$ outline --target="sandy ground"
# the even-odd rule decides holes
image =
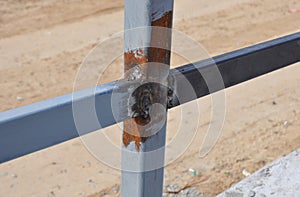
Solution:
[[[78,69],[83,59],[96,44],[110,35],[123,29],[123,0],[49,0],[45,1],[31,0],[0,0],[0,111],[6,110],[72,92],[73,83]],[[189,183],[196,187],[198,191],[210,196],[216,195],[243,178],[242,170],[253,172],[276,158],[299,148],[300,140],[300,101],[299,78],[300,64],[289,67],[226,90],[226,117],[222,134],[215,148],[204,158],[199,158],[198,151],[207,129],[210,116],[210,96],[198,100],[201,111],[200,124],[197,135],[184,155],[165,168],[165,185],[176,184],[182,187]],[[174,28],[185,33],[203,45],[212,56],[291,33],[299,31],[300,23],[300,13],[296,11],[300,6],[300,0],[229,0],[220,2],[219,0],[175,0]],[[0,165],[0,196],[117,196],[121,173],[101,163],[90,154],[79,138]],[[168,129],[168,142],[171,141],[177,126],[176,114],[178,110],[170,110]],[[121,62],[117,61],[117,66],[106,75],[105,81],[117,79],[121,74]],[[172,67],[181,63],[180,59],[172,58]],[[110,135],[118,144],[120,133]],[[197,176],[193,176],[189,168],[197,169]]]

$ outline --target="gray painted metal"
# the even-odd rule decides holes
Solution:
[[[88,100],[95,95],[96,110],[99,122],[103,128],[113,124],[118,120],[113,115],[111,104],[111,100],[112,92],[117,89],[116,82],[106,84],[96,87],[95,90],[91,91],[89,89],[77,92],[76,94],[81,95],[76,100],[72,100],[72,94],[70,94],[47,100],[0,113],[0,162],[4,162],[24,155],[65,141],[79,136],[78,135],[72,112],[72,101],[78,105],[80,105],[80,102]],[[88,119],[84,122],[86,122],[84,130],[87,133],[101,128],[96,125],[89,123]],[[91,96],[90,92],[96,92]],[[124,105],[124,109],[119,111],[127,110]],[[85,113],[83,108],[82,113]],[[123,117],[122,120],[127,117]]]
[[[170,48],[166,47],[167,53],[163,53],[156,47],[150,45],[158,41],[163,45],[171,47],[171,31],[158,32],[150,28],[145,29],[145,31],[133,31],[134,28],[156,26],[168,28],[172,26],[173,0],[168,0],[164,1],[158,0],[125,0],[125,35],[124,58],[125,60],[124,71],[127,72],[131,69],[135,69],[142,70],[142,77],[138,79],[145,83],[149,82],[149,78],[163,85],[167,86],[169,72],[170,52]],[[150,122],[140,113],[136,119],[132,118],[124,123],[123,141],[122,150],[122,162],[121,197],[161,197],[163,192],[164,164],[164,150],[166,138],[166,121],[162,123],[162,127],[156,133],[155,129],[159,124]],[[148,106],[144,107],[145,103],[152,102],[150,98],[157,99],[159,103],[164,107],[161,114],[155,114],[156,117],[166,117],[167,99],[167,93],[166,89],[156,87],[152,85],[150,86],[140,86],[144,89],[140,90],[135,98],[136,105],[140,107],[148,108]],[[141,137],[147,130],[151,133],[148,137]],[[165,65],[156,66],[154,62],[158,62]],[[143,63],[148,63],[149,67],[145,68],[146,65],[138,65]],[[140,126],[146,123],[148,128]],[[152,87],[152,93],[144,93],[149,91]],[[129,57],[133,53],[135,57]],[[168,71],[165,73],[163,68]],[[156,118],[151,117],[152,121]],[[130,109],[134,106],[128,106]]]
[[[190,101],[194,98],[181,92],[182,88],[180,88],[182,83],[181,76],[183,75],[190,83],[195,91],[198,98],[202,97],[215,92],[220,91],[217,86],[215,90],[210,87],[211,92],[210,93],[202,75],[215,69],[213,65],[217,65],[223,80],[225,88],[227,88],[276,70],[290,65],[300,61],[300,32],[259,44],[218,56],[211,59],[203,60],[195,63],[182,66],[172,70],[174,76],[177,89],[176,94],[180,96],[181,104]]]
[[[0,113],[0,162],[4,162],[48,147],[74,138],[78,136],[75,125],[72,112],[72,94],[62,96]],[[183,66],[172,70],[175,78],[176,86],[180,87],[181,78],[175,73],[180,72],[190,81],[196,92],[198,98],[209,94],[205,82],[196,68],[199,68],[203,72],[207,71],[213,62],[217,65],[224,80],[225,88],[229,87],[284,67],[300,61],[300,33],[294,34],[236,51],[212,58],[212,60],[206,60]],[[116,86],[116,82],[112,82],[95,88],[95,97],[96,109],[102,128],[115,124],[129,118],[124,114],[115,119],[111,108],[111,99],[112,93],[115,89],[121,87]],[[182,103],[190,101],[189,95],[183,95],[178,88],[176,93],[182,97]],[[76,101],[89,99],[92,95],[87,95],[85,90],[77,93],[83,96]],[[87,133],[101,128],[93,128],[87,124],[85,129]],[[120,111],[126,111],[126,105],[123,110],[120,104]],[[123,88],[127,86],[125,83]]]

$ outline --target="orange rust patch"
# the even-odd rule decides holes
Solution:
[[[163,15],[164,16],[156,20],[151,23],[151,26],[156,26],[163,27],[172,28],[172,20],[173,12],[171,11],[167,12]]]
[[[131,118],[133,119],[125,120],[124,123],[123,142],[123,143],[126,147],[131,143],[129,142],[134,142],[137,150],[139,151],[140,149],[141,143],[145,142],[146,141],[148,137],[141,137],[140,134],[138,123],[137,121],[136,123],[136,118]]]
[[[138,122],[136,122],[135,118],[134,118],[124,121],[123,144],[127,147],[130,143],[131,142],[135,142],[136,147],[139,152],[140,148],[141,142],[143,142],[147,139],[145,137],[141,137],[138,125]],[[147,57],[145,57],[143,49],[139,49],[134,52],[133,51],[127,52],[124,55],[124,70],[125,72],[131,69],[136,66],[140,65],[147,62],[148,61]],[[125,75],[125,79],[129,77]]]
[[[139,49],[134,52],[133,51],[127,52],[124,55],[124,70],[125,72],[133,68],[134,66],[148,62],[147,56],[146,58],[142,49]]]
[[[163,63],[169,65],[170,63],[170,59],[171,39],[171,33],[169,33],[167,29],[163,29],[166,28],[172,28],[172,15],[173,15],[172,11],[170,11],[166,13],[165,12],[164,16],[156,20],[151,23],[151,26],[161,27],[165,27],[162,29],[158,28],[154,28],[152,33],[151,42],[151,46],[155,46],[156,47],[151,47],[148,49],[149,57],[149,62],[156,62]]]
[[[139,49],[135,51],[126,52],[124,55],[124,70],[125,72],[131,69],[136,66],[149,62],[156,62],[163,63],[169,65],[170,63],[170,55],[171,35],[162,30],[162,32],[158,31],[153,33],[151,39],[152,46],[160,46],[159,44],[163,43],[165,48],[165,49],[150,47],[146,49],[148,56],[146,56],[143,50]],[[134,142],[138,152],[140,149],[141,143],[145,142],[149,137],[141,137],[142,129],[141,125],[147,124],[147,120],[140,117],[137,117],[124,121],[123,143],[126,147],[132,142]],[[151,25],[154,26],[158,26],[162,27],[171,28],[172,26],[172,11],[166,13],[163,17],[152,22]],[[167,95],[159,95],[163,96],[167,99]],[[125,75],[125,79],[129,77]],[[165,102],[166,105],[166,101],[162,101]],[[139,68],[143,69],[142,67]]]

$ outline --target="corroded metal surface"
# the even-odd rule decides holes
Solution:
[[[160,30],[152,27],[160,27],[164,29],[172,27],[173,0],[159,1],[161,0],[125,0],[125,27],[124,66],[125,80],[141,83],[139,87],[130,87],[128,90],[132,96],[128,101],[128,111],[131,111],[131,119],[124,121],[123,137],[122,164],[122,184],[121,195],[124,197],[162,197],[164,169],[164,152],[166,132],[166,120],[168,97],[168,82],[171,48],[171,31]],[[134,28],[144,28],[143,30]]]
[[[133,79],[132,72],[129,71],[132,69],[136,69],[141,70],[145,74],[143,75],[145,82],[149,78],[148,69],[152,70],[156,75],[150,77],[156,77],[159,81],[160,75],[160,69],[149,66],[146,67],[142,65],[146,63],[156,62],[168,65],[170,64],[170,50],[166,49],[171,47],[171,35],[166,33],[166,31],[153,31],[149,34],[151,35],[150,41],[151,45],[157,45],[154,43],[164,43],[165,48],[159,48],[151,47],[135,49],[124,53],[124,63],[125,79],[129,80]],[[141,143],[145,142],[151,136],[147,137],[142,137],[140,133],[141,133],[143,128],[139,126],[149,123],[149,117],[144,117],[141,113],[137,117],[133,117],[132,119],[124,121],[123,145],[128,146],[132,142],[134,142],[138,151],[140,150]],[[167,108],[167,93],[166,89],[159,86],[155,86],[149,85],[149,87],[145,86],[145,88],[136,93],[135,99],[137,104],[144,103],[140,100],[151,100],[151,98],[155,97],[157,102],[158,102]],[[172,28],[172,11],[167,11],[162,17],[155,20],[151,22],[151,26],[157,26],[167,28]],[[155,88],[157,88],[155,96],[153,93]],[[165,83],[166,87],[168,85],[166,79]],[[157,72],[155,72],[156,68]],[[140,108],[142,107],[138,106]]]

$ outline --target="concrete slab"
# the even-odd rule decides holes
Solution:
[[[287,196],[292,197],[300,197],[300,148],[286,156],[280,158],[243,180],[224,192],[218,195],[217,197],[266,197],[270,196],[283,197]]]

